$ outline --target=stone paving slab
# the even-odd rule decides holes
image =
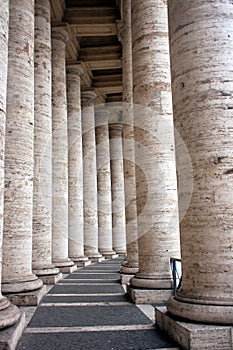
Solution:
[[[115,283],[119,284],[119,280],[113,279],[106,280],[98,279],[93,279],[95,280],[88,278],[90,279],[70,279],[59,281],[61,282],[56,285],[67,284],[75,284],[90,283],[88,284],[97,283],[101,283],[99,284],[106,283]]]
[[[83,302],[125,302],[129,301],[127,297],[123,295],[122,296],[118,296],[110,295],[108,296],[69,296],[71,297],[65,296],[56,296],[46,297],[43,299],[43,303],[52,303],[50,302],[59,303],[64,303]]]
[[[78,278],[85,279],[115,279],[119,281],[120,279],[120,275],[116,273],[110,274],[103,274],[93,273],[88,274],[82,273],[74,273],[68,276],[64,279],[62,280],[76,279],[80,279]]]
[[[119,272],[121,260],[117,261],[105,261],[79,270],[63,279],[60,283],[52,288],[47,296],[43,298],[42,303],[37,309],[17,347],[17,350],[137,350],[152,350],[159,349],[164,350],[168,349],[175,350],[176,344],[158,330],[156,330],[153,322],[138,308],[133,304],[126,303],[130,300],[124,293],[124,290],[119,281]],[[91,303],[110,303],[99,305],[88,305]],[[111,277],[116,281],[107,281]]]
[[[62,327],[85,326],[94,326],[98,324],[99,326],[108,325],[150,324],[152,323],[140,310],[133,305],[126,305],[124,306],[76,306],[68,307],[70,306],[63,307],[57,306],[45,307],[47,306],[39,307],[30,322],[28,327]]]
[[[53,350],[120,350],[144,350],[155,349],[174,348],[175,344],[170,339],[166,338],[158,330],[137,330],[135,331],[87,332],[69,333],[43,334],[25,334],[18,345],[17,350],[22,350],[26,349],[35,350],[42,350],[46,349]]]
[[[86,294],[107,293],[124,293],[124,290],[120,284],[114,284],[112,285],[91,285],[87,286],[85,285],[81,286],[71,285],[73,286],[67,285],[57,285],[52,288],[49,293],[50,294]]]
[[[90,271],[102,271],[102,270],[107,272],[109,271],[117,273],[119,273],[120,269],[121,268],[117,265],[118,266],[101,266],[98,265],[94,266],[89,266],[85,268],[85,272]],[[82,271],[83,270],[79,270],[78,272]]]

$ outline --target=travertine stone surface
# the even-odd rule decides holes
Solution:
[[[133,288],[129,285],[126,286],[127,290],[127,293],[135,304],[164,304],[169,298],[172,294],[172,290],[170,289],[147,289],[141,288],[143,289],[137,288]]]
[[[37,278],[32,272],[32,240],[33,198],[33,152],[34,130],[34,0],[25,1],[12,0],[10,5],[8,60],[7,112],[6,131],[5,166],[5,192],[4,215],[3,253],[2,288],[3,293],[13,292],[17,293],[25,291],[30,291],[38,289],[42,286],[42,281]]]
[[[74,261],[86,261],[89,259],[84,256],[84,229],[83,221],[84,223],[83,214],[83,168],[82,145],[81,105],[80,78],[83,72],[80,64],[67,66],[67,98],[68,120],[68,159],[69,163],[68,170],[68,177],[69,193],[68,191],[69,211],[69,257]]]
[[[68,257],[68,142],[67,117],[66,77],[65,56],[66,41],[68,40],[68,35],[65,29],[58,27],[54,27],[52,30],[52,134],[52,152],[53,156],[52,167],[53,167],[52,174],[52,230],[52,249],[53,263],[60,268],[73,265],[73,262]]]
[[[166,0],[150,0],[146,1],[134,0],[132,4],[132,35],[133,57],[134,104],[140,105],[135,111],[135,145],[137,192],[139,263],[139,271],[131,281],[132,287],[171,289],[171,273],[169,260],[171,256],[179,257],[179,225],[177,205],[177,195],[173,121],[171,96],[168,36],[167,9]]]
[[[138,260],[138,244],[137,221],[136,187],[135,166],[134,135],[133,97],[132,63],[132,49],[131,26],[131,0],[126,0],[122,2],[123,10],[123,21],[120,27],[119,34],[122,45],[122,70],[123,76],[122,80],[123,88],[123,146],[124,168],[125,190],[125,205],[126,227],[126,244],[127,254],[126,259],[127,261],[121,269],[121,273],[131,274],[135,274],[138,270],[139,265]]]
[[[175,299],[171,299],[167,306],[170,313],[194,320],[213,323],[233,323],[233,290],[232,239],[233,225],[232,221],[233,209],[232,163],[233,159],[232,99],[233,89],[232,69],[233,61],[233,20],[233,3],[228,1],[194,1],[169,1],[170,35],[172,82],[175,126],[186,144],[191,158],[193,170],[193,191],[189,208],[181,223],[182,269],[182,289],[176,294]],[[183,172],[190,172],[185,163],[183,169],[177,169]],[[182,182],[179,189],[182,193]]]
[[[112,212],[113,234],[113,248],[116,253],[121,254],[126,254],[126,233],[125,210],[125,203],[124,180],[123,155],[122,142],[122,124],[118,123],[116,124],[109,124],[110,149],[111,169],[111,178],[112,200]]]
[[[109,257],[115,254],[112,248],[113,247],[112,234],[112,207],[111,184],[110,158],[109,139],[108,120],[109,114],[105,106],[106,105],[100,105],[95,109],[96,141],[97,172],[97,179],[98,201],[98,241],[99,251],[105,256]]]
[[[103,256],[98,251],[98,215],[97,192],[97,177],[96,154],[95,124],[94,113],[94,100],[96,96],[95,92],[91,90],[82,92],[81,96],[82,102],[82,123],[83,145],[83,186],[84,208],[84,246],[85,254],[91,259],[100,258]]]
[[[34,169],[33,192],[33,240],[32,263],[33,272],[39,276],[50,275],[55,275],[59,273],[59,269],[52,265],[52,117],[51,94],[51,40],[50,5],[47,0],[35,0],[35,30],[34,85],[34,91],[35,95],[34,102]]]
[[[182,348],[186,350],[204,350],[208,349],[213,350],[232,350],[232,327],[225,325],[210,325],[197,323],[185,322],[176,319],[167,313],[167,307],[156,307],[155,312],[156,326],[164,331],[179,344]]]
[[[7,80],[7,67],[8,59],[7,55],[8,51],[8,36],[9,14],[9,2],[5,0],[1,2],[0,21],[0,68],[1,66],[0,75],[0,245],[2,248],[3,227],[4,201],[4,163],[5,141],[5,134],[6,112],[6,102]],[[2,296],[1,291],[0,292],[0,329],[1,329],[14,324],[18,319],[20,317],[20,313],[17,307],[10,304],[6,298]],[[2,261],[2,250],[0,250],[0,256]],[[1,276],[1,267],[0,265],[0,278]],[[0,335],[0,342],[2,340]]]

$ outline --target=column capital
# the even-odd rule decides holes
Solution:
[[[69,35],[66,29],[66,27],[62,26],[53,26],[51,31],[52,39],[56,39],[65,42],[63,43],[67,43],[69,40]]]
[[[120,123],[112,123],[110,124],[109,125],[109,129],[110,139],[117,138],[118,138],[122,137],[123,125]]]
[[[94,103],[94,101],[97,96],[94,90],[95,89],[91,90],[92,89],[84,91],[81,92],[81,96],[82,104],[89,105],[95,104]]]
[[[102,124],[107,122],[107,124],[109,119],[110,113],[110,112],[105,105],[99,105],[95,107],[95,112],[96,126],[98,126]]]
[[[73,74],[78,74],[80,78],[82,76],[83,76],[84,73],[81,63],[75,63],[73,64],[68,64],[66,67],[67,73],[70,74],[68,73]]]

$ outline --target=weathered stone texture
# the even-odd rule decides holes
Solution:
[[[71,65],[67,67],[67,90],[68,124],[68,152],[69,166],[68,171],[69,175],[68,179],[69,191],[68,195],[69,203],[69,256],[75,261],[82,259],[84,259],[84,229],[83,220],[84,222],[83,213],[83,168],[82,145],[82,136],[81,113],[81,101],[80,76],[83,74],[81,65]]]
[[[3,286],[2,290],[5,292],[19,292],[37,289],[42,286],[42,281],[37,278],[32,272],[32,247],[33,181],[33,171],[34,111],[34,0],[27,1],[25,0],[20,1],[12,0],[10,4],[9,41],[7,103],[6,141],[5,160],[5,189],[4,224],[3,253]]]
[[[35,5],[35,46],[34,69],[34,90],[35,94],[34,105],[34,168],[33,195],[33,246],[32,265],[34,273],[38,275],[56,274],[60,271],[52,265],[52,247],[51,243],[52,239],[52,117],[51,94],[51,34],[50,11],[50,5],[47,0],[36,0]]]
[[[52,148],[53,158],[52,165],[53,169],[52,174],[52,179],[53,183],[52,188],[52,235],[53,239],[52,252],[54,265],[60,267],[70,266],[74,263],[68,258],[68,143],[67,120],[67,107],[66,84],[65,50],[66,46],[66,42],[68,39],[68,35],[65,29],[54,27],[52,30],[52,130],[53,134],[52,139]]]
[[[146,1],[134,0],[132,4],[132,35],[133,57],[134,104],[141,106],[135,106],[135,145],[137,192],[139,251],[139,273],[131,281],[132,286],[146,288],[171,288],[171,274],[169,260],[171,256],[179,257],[179,225],[177,205],[176,170],[175,163],[174,134],[172,114],[169,57],[167,12],[166,2],[162,0],[150,0]]]
[[[232,201],[233,195],[232,176],[233,148],[232,107],[233,81],[232,77],[233,53],[233,3],[228,1],[194,1],[189,0],[181,1],[169,1],[170,40],[172,81],[175,127],[185,142],[191,158],[193,175],[193,190],[189,208],[181,223],[182,265],[183,274],[182,281],[182,288],[176,295],[176,300],[171,300],[168,305],[169,311],[192,320],[217,323],[233,323],[233,293],[232,237],[233,227],[232,220],[233,210]],[[183,164],[183,169],[178,169],[178,173],[183,172],[191,172],[187,164]],[[184,188],[181,182],[179,189],[182,195]],[[183,156],[178,153],[177,157]]]
[[[112,207],[111,184],[110,157],[109,141],[108,118],[108,113],[105,106],[101,105],[102,106],[95,109],[96,133],[96,145],[97,167],[97,179],[98,201],[98,228],[99,226],[98,239],[99,250],[103,255],[107,255],[109,256],[114,254],[113,248],[112,235]]]
[[[7,79],[7,67],[8,59],[7,55],[8,51],[8,36],[9,14],[9,5],[8,1],[3,0],[1,4],[0,21],[0,68],[1,66],[0,75],[0,245],[2,248],[3,228],[4,198],[4,163],[5,141],[5,134],[6,112],[6,101]],[[0,329],[4,328],[11,325],[15,323],[20,316],[20,313],[16,306],[10,305],[9,301],[1,295],[1,288],[0,290]],[[0,253],[1,261],[2,259],[2,250],[1,248]],[[2,266],[0,266],[0,275],[2,270]],[[1,336],[0,341],[1,343]]]
[[[95,91],[87,91],[82,93],[81,97],[82,99],[82,122],[83,144],[83,184],[84,206],[84,247],[86,255],[91,258],[97,258],[102,256],[98,251],[98,214],[97,191],[97,178],[96,155],[95,125],[94,112],[94,100],[96,96]]]
[[[111,169],[111,177],[112,199],[112,211],[113,233],[113,248],[116,253],[122,254],[126,254],[126,232],[125,209],[125,203],[124,180],[123,155],[122,140],[122,124],[109,124],[110,149]]]
[[[138,270],[138,244],[137,221],[136,187],[135,165],[134,136],[133,96],[132,63],[132,48],[131,25],[131,0],[126,0],[122,3],[123,7],[123,21],[120,30],[120,39],[122,43],[122,71],[123,75],[122,79],[123,91],[123,146],[124,168],[125,190],[125,205],[126,227],[126,234],[127,262],[121,269],[121,273],[136,273]]]

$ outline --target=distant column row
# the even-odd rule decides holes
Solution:
[[[0,122],[1,126],[0,145],[0,238],[2,249],[0,254],[2,262],[1,275],[1,290],[9,299],[0,295],[0,328],[12,325],[22,316],[17,307],[9,303],[19,305],[37,305],[46,291],[43,284],[53,284],[60,280],[63,272],[69,273],[82,266],[108,258],[114,258],[126,252],[124,214],[121,215],[120,234],[116,233],[118,223],[116,219],[118,212],[112,212],[112,198],[124,197],[123,163],[122,152],[122,134],[117,137],[121,165],[119,169],[110,165],[114,152],[110,147],[108,121],[107,114],[103,111],[104,122],[97,126],[98,112],[95,108],[95,93],[90,89],[81,92],[81,83],[82,69],[80,64],[66,65],[65,53],[67,41],[69,37],[64,27],[51,27],[50,3],[46,0],[12,1],[3,1],[1,3],[0,26],[1,63],[0,88]],[[120,188],[116,187],[119,178]]]

